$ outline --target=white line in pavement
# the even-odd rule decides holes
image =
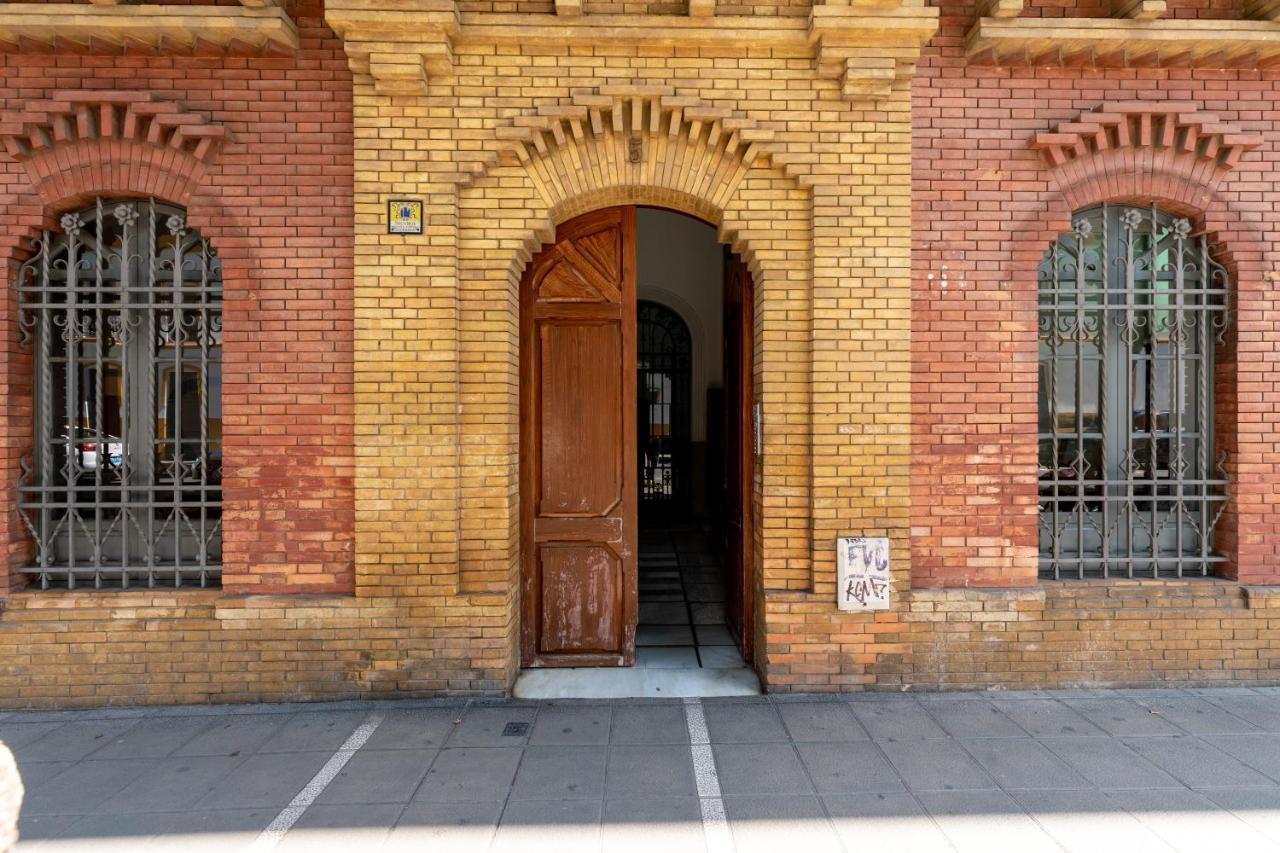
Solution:
[[[708,853],[731,853],[735,848],[727,820],[708,730],[700,699],[687,698],[683,701],[690,743],[694,774],[698,793],[705,840]]]
[[[366,743],[383,720],[383,715],[375,711],[366,718],[307,784],[261,833],[249,849],[253,853],[272,850],[278,845],[288,831],[333,780],[359,749]]]

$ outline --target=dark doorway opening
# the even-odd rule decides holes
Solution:
[[[640,209],[637,227],[637,390],[639,494],[639,616],[636,664],[653,668],[741,669],[749,666],[751,651],[747,570],[750,551],[743,534],[749,530],[751,468],[742,464],[745,401],[750,400],[751,363],[741,347],[751,338],[749,272],[718,241],[714,227],[671,211]]]

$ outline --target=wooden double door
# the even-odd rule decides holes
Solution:
[[[521,652],[523,666],[628,666],[634,663],[638,602],[638,549],[636,208],[617,207],[582,215],[558,227],[555,241],[531,260],[521,281]]]

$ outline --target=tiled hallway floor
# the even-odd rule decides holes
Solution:
[[[637,666],[651,668],[737,669],[746,666],[727,625],[724,607],[725,587],[722,569],[707,533],[695,525],[673,525],[642,529],[640,540],[639,575],[639,623],[637,631]]]

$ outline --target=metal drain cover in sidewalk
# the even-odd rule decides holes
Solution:
[[[502,731],[502,736],[513,736],[520,737],[528,734],[530,726],[530,722],[507,722]]]

